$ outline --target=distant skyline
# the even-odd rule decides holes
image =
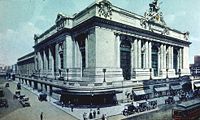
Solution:
[[[33,51],[34,40],[33,39],[34,34],[40,34],[55,24],[55,20],[58,13],[63,13],[70,16],[81,11],[94,2],[96,0],[0,0],[0,64],[11,65],[16,63],[18,58],[23,56]],[[168,27],[184,32],[189,31],[190,35],[189,41],[193,42],[190,47],[190,59],[189,63],[193,63],[193,55],[200,55],[200,48],[199,44],[200,34],[200,13],[199,15],[200,8],[200,1],[194,0],[158,0],[162,3],[159,10],[163,12],[164,19]],[[114,5],[140,15],[143,15],[145,11],[149,10],[149,3],[154,0],[109,0]]]

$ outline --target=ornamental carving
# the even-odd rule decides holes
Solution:
[[[157,23],[163,26],[164,26],[163,30],[159,30],[162,35],[169,35],[169,30],[166,25],[166,22],[164,20],[163,13],[158,11],[160,10],[160,4],[162,4],[162,2],[160,3],[158,3],[158,0],[154,0],[153,2],[149,4],[149,11],[145,12],[143,17],[141,18],[140,23],[140,24],[143,28],[148,29],[153,32],[154,31],[150,23],[148,22],[152,22]]]
[[[107,0],[101,0],[103,1],[99,2],[98,7],[99,7],[99,11],[98,11],[100,18],[102,16],[106,18],[110,18],[111,20],[112,12],[112,4]]]
[[[188,32],[184,33],[184,37],[187,41],[189,38],[189,34],[191,34],[187,31]]]
[[[162,4],[163,3],[158,3],[158,0],[154,0],[153,2],[149,4],[149,11],[145,12],[144,16],[141,20],[141,26],[144,26],[145,28],[146,22],[152,21],[150,22],[153,22],[158,23],[162,25],[166,26],[166,24],[163,17],[163,13],[158,11],[160,10],[160,6],[159,8],[160,4]]]

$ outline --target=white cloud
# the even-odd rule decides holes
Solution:
[[[32,51],[33,51],[32,45],[33,47],[34,43],[33,36],[35,33],[39,33],[41,32],[33,23],[29,22],[26,23],[21,24],[23,25],[19,25],[23,27],[21,27],[15,30],[11,29],[7,29],[4,33],[0,33],[0,50],[1,48],[0,57],[0,63],[6,64],[8,65],[15,64],[18,58],[21,57],[26,54]]]

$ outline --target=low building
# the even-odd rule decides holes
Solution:
[[[21,75],[22,76],[29,76],[33,75],[34,72],[35,74],[35,64],[34,60],[35,56],[34,52],[32,52],[18,59],[17,66],[17,74]]]

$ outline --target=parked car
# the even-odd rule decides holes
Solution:
[[[187,98],[185,94],[183,94],[179,96],[180,101],[187,101]]]
[[[20,97],[20,91],[18,90],[14,92],[16,93],[13,95],[13,99],[19,99]]]
[[[6,82],[5,87],[9,87],[9,83],[7,83]]]
[[[47,101],[47,94],[45,93],[40,93],[38,97],[39,100],[42,101]]]
[[[165,101],[165,104],[174,104],[175,102],[175,101],[173,96],[169,96]]]
[[[128,104],[124,106],[124,110],[122,112],[124,116],[127,116],[135,113],[137,108],[132,104]]]
[[[23,97],[23,98],[18,101],[22,104],[23,107],[29,107],[30,105],[29,98],[27,97]]]
[[[144,100],[142,101],[137,102],[139,106],[137,107],[139,112],[142,112],[148,110],[148,108],[147,101]]]
[[[148,100],[147,102],[148,106],[148,110],[153,109],[155,109],[157,106],[157,100]]]
[[[0,97],[4,97],[4,93],[3,88],[0,88]]]
[[[8,107],[8,103],[7,99],[3,98],[1,98],[0,101],[0,107],[4,107],[7,108]]]

